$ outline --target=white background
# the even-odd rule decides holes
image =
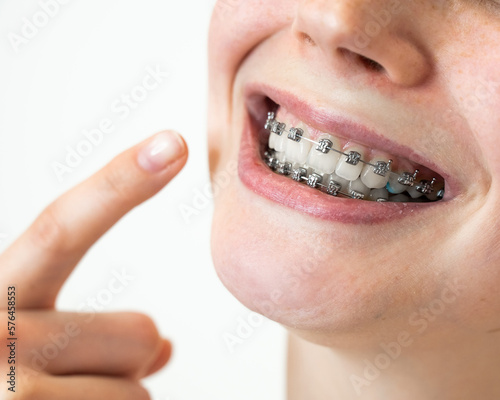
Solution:
[[[41,9],[39,1],[0,0],[0,252],[25,229],[41,210],[56,197],[100,168],[119,152],[162,129],[174,128],[184,135],[190,147],[190,159],[184,171],[161,193],[129,214],[94,246],[67,282],[58,301],[58,308],[75,311],[93,297],[104,311],[135,310],[148,313],[157,321],[160,331],[174,342],[174,356],[166,369],[145,382],[156,400],[237,399],[284,399],[285,332],[276,324],[266,320],[230,352],[223,339],[224,333],[236,334],[239,318],[247,319],[250,313],[234,299],[218,281],[210,259],[209,239],[212,205],[202,203],[196,191],[203,191],[208,181],[205,121],[207,89],[206,62],[207,28],[214,1],[130,0],[69,0],[34,37],[15,51],[8,38],[9,33],[20,34],[25,20],[32,21]],[[96,128],[104,117],[111,119],[116,128],[60,182],[52,169],[53,162],[64,162],[69,146],[75,148],[84,138],[82,130]],[[124,119],[112,110],[112,103],[141,83],[147,68],[158,65],[170,76]],[[109,296],[107,288],[115,272],[125,269],[133,279],[121,292]],[[200,212],[186,220],[178,209],[181,204],[192,206],[195,199]],[[227,1],[227,7],[235,6],[236,1]]]

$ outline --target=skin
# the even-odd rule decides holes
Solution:
[[[231,292],[246,305],[289,328],[289,399],[500,399],[500,350],[499,245],[496,215],[500,209],[498,140],[498,118],[500,73],[497,46],[500,39],[500,10],[494,2],[438,1],[404,1],[391,16],[391,22],[365,45],[355,42],[356,29],[375,19],[362,1],[223,0],[216,6],[210,32],[210,103],[209,136],[212,177],[236,162],[246,110],[241,92],[248,82],[261,81],[292,91],[302,99],[358,121],[398,143],[412,147],[456,182],[443,202],[404,218],[370,226],[327,222],[274,203],[249,191],[236,176],[217,196],[212,237],[214,262],[219,276]],[[22,236],[0,255],[1,281],[15,283],[19,294],[16,311],[23,331],[38,334],[22,336],[24,350],[18,353],[18,399],[149,399],[139,380],[162,367],[169,359],[171,347],[148,317],[136,313],[91,315],[56,312],[54,305],[60,286],[91,245],[129,210],[154,195],[176,175],[187,159],[187,150],[183,144],[171,162],[146,168],[139,160],[146,143],[142,143],[115,158],[107,167],[51,204]],[[64,331],[84,327],[60,354],[40,369],[33,369],[31,351],[43,351],[50,333]],[[369,1],[371,11],[394,10],[394,1]],[[7,369],[8,348],[0,349],[0,368]]]
[[[118,156],[100,171],[50,204],[25,232],[0,256],[0,276],[6,291],[8,285],[15,285],[16,309],[16,335],[18,339],[16,353],[16,393],[11,393],[4,389],[0,397],[4,399],[31,399],[44,400],[73,399],[107,399],[141,400],[151,398],[139,380],[157,371],[167,363],[172,352],[170,341],[161,338],[153,321],[145,315],[134,313],[85,314],[58,312],[54,307],[57,294],[69,274],[91,246],[126,213],[158,192],[181,170],[187,159],[187,149],[183,140],[175,140],[171,160],[144,157],[151,150],[150,143],[157,145],[157,137],[180,137],[176,134],[160,133]],[[7,363],[10,349],[3,345],[0,351],[0,369],[9,372],[12,364]],[[4,327],[8,325],[7,302],[2,302]],[[33,352],[44,355],[44,361],[35,360]],[[54,340],[60,344],[58,349],[53,346]]]
[[[246,112],[243,92],[246,85],[257,81],[288,90],[303,100],[358,122],[396,142],[410,147],[434,165],[438,165],[451,183],[444,201],[401,219],[372,225],[350,224],[321,220],[259,196],[247,188],[237,176],[216,198],[212,237],[213,258],[218,275],[229,290],[246,306],[280,323],[289,329],[289,399],[476,399],[500,399],[500,298],[498,292],[500,269],[498,214],[500,207],[499,109],[500,105],[500,5],[492,1],[460,1],[250,0],[235,2],[220,1],[216,7],[210,30],[210,87],[209,134],[211,173],[214,178],[237,160]],[[390,22],[365,44],[356,39],[358,32],[377,20],[373,13],[389,12]]]

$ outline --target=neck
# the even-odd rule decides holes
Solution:
[[[403,335],[396,341],[379,341],[368,350],[358,351],[321,346],[309,342],[292,333],[289,338],[288,383],[288,400],[316,400],[325,399],[348,400],[352,399],[387,400],[424,400],[437,398],[441,400],[500,399],[500,347],[499,332],[462,334],[457,332],[442,336],[442,342],[436,342],[436,338],[424,337],[407,337]]]

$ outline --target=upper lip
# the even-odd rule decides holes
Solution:
[[[264,102],[268,98],[294,115],[304,123],[323,132],[329,132],[367,147],[380,150],[397,157],[405,158],[412,162],[422,165],[442,176],[446,182],[446,199],[453,191],[453,179],[437,165],[426,159],[409,147],[395,142],[385,136],[349,119],[349,118],[334,111],[328,111],[323,108],[312,105],[303,100],[296,95],[284,90],[262,83],[255,83],[246,85],[244,94],[249,112],[252,118],[263,125],[270,107]]]

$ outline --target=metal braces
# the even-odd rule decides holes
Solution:
[[[425,180],[420,181],[415,188],[415,190],[425,195],[433,194],[434,190],[434,185],[436,181],[436,178],[433,178],[431,181]]]
[[[276,120],[274,112],[269,112],[265,125],[265,129],[279,136],[287,132],[287,138],[298,143],[302,140],[308,141],[316,145],[315,149],[325,154],[334,151],[346,157],[346,162],[352,165],[357,165],[360,163],[373,167],[373,172],[378,175],[384,177],[388,174],[396,177],[398,183],[409,188],[415,186],[415,190],[425,195],[433,194],[436,177],[430,181],[424,180],[417,183],[417,177],[420,172],[417,168],[413,173],[408,172],[404,172],[400,174],[391,171],[393,160],[389,160],[388,162],[380,161],[373,163],[367,162],[361,159],[361,154],[355,151],[351,151],[347,153],[334,148],[332,142],[328,139],[321,139],[317,141],[304,137],[304,133],[303,129],[291,127],[288,131],[285,126],[287,125]],[[284,175],[291,175],[293,180],[300,181],[304,181],[310,186],[323,188],[327,193],[335,196],[340,195],[356,199],[363,199],[364,195],[355,191],[350,191],[349,193],[341,192],[341,185],[335,182],[324,185],[321,181],[321,175],[312,173],[309,177],[305,168],[301,168],[293,170],[291,163],[280,163],[271,153],[266,153],[266,161],[271,168]],[[440,189],[437,194],[438,199],[444,198],[444,189]],[[387,201],[384,199],[379,199],[376,201]]]
[[[310,188],[320,189],[328,194],[336,197],[341,196],[353,199],[364,199],[366,195],[350,189],[347,193],[342,191],[342,185],[334,180],[331,180],[327,183],[323,181],[323,177],[319,174],[313,172],[308,175],[308,172],[306,168],[301,167],[294,169],[291,162],[281,162],[270,152],[266,152],[265,155],[267,165],[272,169],[279,174],[291,177],[294,181],[306,183]],[[380,198],[375,201],[382,202],[388,201],[384,198]]]

